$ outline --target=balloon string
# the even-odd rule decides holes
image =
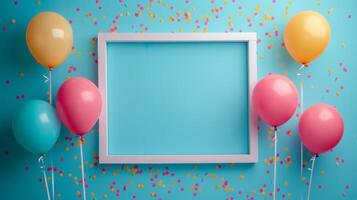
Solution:
[[[304,109],[304,100],[303,102],[304,96],[303,81],[301,77],[300,88],[300,116],[300,118],[303,113]],[[300,174],[302,177],[303,173],[304,157],[304,146],[301,140],[300,142]]]
[[[46,191],[48,200],[51,200],[50,195],[50,193],[48,185],[46,171],[45,167],[44,158],[46,156],[42,155],[41,155],[38,160],[39,165],[40,169],[43,174],[43,179],[44,177]]]
[[[309,183],[307,200],[310,200],[310,196],[312,184],[312,181],[314,170],[315,161],[317,157],[316,153],[311,159],[312,163],[312,166],[310,170],[310,176]]]
[[[83,195],[83,199],[86,200],[86,196],[85,181],[84,169],[83,154],[83,148],[82,146],[83,138],[81,135],[80,140],[80,148],[81,160],[81,164],[82,180],[82,185]]]
[[[304,158],[304,146],[301,140],[300,143],[300,177],[302,181],[303,172]],[[301,189],[300,195],[300,199],[302,200],[303,197],[302,196],[303,191]]]
[[[307,66],[307,65],[304,64],[300,66],[299,70],[300,70]]]
[[[55,183],[54,185],[55,179],[54,181],[55,177],[54,174],[53,155],[51,155],[51,171],[52,169],[51,174],[51,176],[52,180],[51,178],[52,190],[52,199],[55,200]]]
[[[278,138],[277,129],[278,128],[274,127],[274,164],[273,181],[273,200],[277,199],[276,198],[276,181],[277,171],[276,173],[277,169],[277,152]]]
[[[52,105],[52,69],[49,69],[49,104]]]
[[[304,93],[303,78],[303,74],[301,73],[296,74],[299,76],[300,76],[300,118],[304,110]],[[304,156],[304,147],[302,141],[300,141],[300,175],[302,178],[303,174]],[[299,71],[303,69],[305,66],[306,65],[302,65],[299,69]]]
[[[55,182],[54,178],[55,179],[54,173],[53,158],[53,154],[51,157],[51,177],[52,193],[52,198],[55,200]],[[49,104],[52,105],[52,68],[49,68]]]

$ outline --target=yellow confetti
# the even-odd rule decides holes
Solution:
[[[266,196],[266,192],[264,191],[263,191],[260,193],[264,196]]]
[[[306,177],[305,176],[301,176],[301,181],[305,181],[306,179]]]
[[[210,173],[212,174],[209,174],[210,177],[214,179],[215,179],[219,178],[214,174]]]
[[[161,179],[157,184],[158,186],[162,186],[163,185],[163,181]]]
[[[325,175],[325,171],[323,170],[321,170],[319,174],[321,175],[319,176],[324,176]]]
[[[191,16],[190,12],[186,11],[184,15],[186,20],[190,20],[191,18]]]
[[[264,18],[267,22],[268,21],[273,19],[273,17],[266,13],[264,13]]]
[[[231,29],[233,26],[233,24],[231,21],[229,23],[228,21],[228,25]]]
[[[256,11],[254,12],[258,12],[261,11],[262,7],[259,5],[257,5],[254,10]]]

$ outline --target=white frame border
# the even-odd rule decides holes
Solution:
[[[98,77],[99,87],[103,100],[103,109],[99,121],[99,159],[100,163],[256,163],[258,160],[258,141],[257,118],[252,109],[252,102],[251,100],[253,89],[257,81],[257,37],[255,32],[248,33],[98,33],[98,65],[99,69]],[[249,154],[239,154],[205,155],[109,155],[108,151],[107,140],[108,129],[107,124],[108,120],[107,103],[107,42],[248,42],[249,92],[249,115],[250,119],[249,132]]]

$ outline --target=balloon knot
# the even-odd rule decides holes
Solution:
[[[45,155],[46,154],[41,154],[39,158],[38,157],[38,161],[40,169],[44,169],[45,167],[44,161]]]
[[[277,131],[278,130],[276,125],[275,127],[274,125],[274,131]]]

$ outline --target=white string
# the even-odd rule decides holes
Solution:
[[[306,66],[304,64],[300,66],[299,71],[296,75],[300,77],[300,83],[299,87],[300,91],[300,118],[303,113],[304,109],[304,93],[303,76],[304,74],[299,72]],[[300,179],[303,175],[303,171],[304,159],[304,146],[302,141],[300,141]],[[303,199],[302,192],[301,190],[300,194],[300,198],[301,200]]]
[[[304,109],[304,95],[303,78],[303,74],[301,73],[297,73],[298,76],[300,76],[300,118],[303,113]],[[304,156],[304,148],[302,141],[300,141],[300,177],[304,176],[303,175],[303,171]],[[305,66],[306,65],[302,65],[299,69],[299,71],[303,69]]]
[[[49,104],[52,105],[52,69],[49,69]]]
[[[304,97],[303,80],[301,77],[300,88],[300,118],[303,113],[304,109],[304,100],[303,102]],[[302,141],[300,141],[300,174],[302,178],[303,172],[304,156],[303,157],[304,153],[304,146]]]
[[[312,184],[312,181],[314,169],[315,161],[317,157],[316,153],[311,159],[312,162],[312,166],[310,170],[311,170],[310,173],[309,185],[308,189],[307,200],[310,200],[310,196]]]
[[[51,154],[51,170],[52,168],[51,174],[52,180],[51,178],[52,190],[52,199],[55,200],[55,187],[54,182],[55,182],[54,178],[55,180],[54,172],[53,157]]]
[[[39,166],[43,174],[43,179],[44,177],[46,191],[48,200],[51,200],[50,195],[50,193],[48,185],[46,171],[44,161],[44,155],[41,155],[38,160],[39,164]]]
[[[84,167],[83,157],[83,153],[82,142],[83,138],[81,135],[80,140],[80,149],[81,159],[81,163],[82,179],[82,185],[83,195],[83,199],[86,200],[86,195],[85,182]]]
[[[42,170],[45,183],[46,190],[47,194],[48,200],[51,200],[50,195],[50,194],[48,186],[47,179],[46,170]]]
[[[300,178],[302,178],[303,174],[303,169],[304,155],[303,157],[304,153],[304,146],[301,140],[300,142],[300,162],[301,160],[300,167]],[[304,199],[303,198],[303,194],[302,196],[303,191],[301,189],[300,196],[300,200]]]
[[[304,64],[300,66],[299,70],[303,69],[305,66],[308,66],[306,65],[304,65]]]
[[[55,181],[54,170],[53,159],[53,155],[51,155],[51,170],[52,168],[51,174],[51,178],[52,192],[52,196],[53,200],[55,200],[55,183],[54,185]],[[49,72],[49,104],[52,105],[52,70],[50,67]]]
[[[276,173],[277,169],[277,150],[278,138],[277,129],[278,128],[274,127],[274,164],[273,181],[273,200],[277,199],[276,198],[276,181],[277,171]]]

